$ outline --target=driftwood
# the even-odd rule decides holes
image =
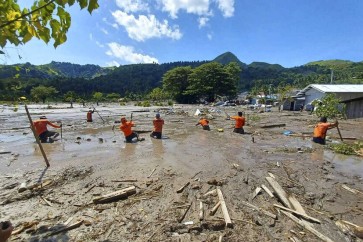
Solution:
[[[181,193],[190,183],[191,182],[188,182],[185,184],[176,191],[177,193]]]
[[[307,215],[303,213],[298,212],[294,210],[281,206],[277,204],[274,204],[274,206],[280,209],[282,209],[286,211],[290,212],[298,216],[313,222],[321,224],[320,220],[317,219]]]
[[[179,219],[178,222],[181,223],[184,219],[185,217],[192,205],[192,202],[187,208],[183,214]]]
[[[285,211],[281,211],[281,213],[282,213],[288,217],[292,220],[297,223],[304,228],[315,235],[322,240],[328,242],[333,242],[333,240],[332,240],[315,229],[310,225],[304,221],[301,220],[296,217],[290,213]]]
[[[228,213],[228,209],[227,209],[223,195],[220,189],[219,188],[215,189],[217,190],[218,198],[219,196],[219,201],[221,202],[221,206],[222,210],[226,225],[226,227],[233,227],[233,226],[232,222]]]
[[[277,124],[263,125],[259,127],[261,128],[270,128],[279,127],[283,127],[287,125],[282,123],[281,124]]]
[[[273,193],[264,185],[261,185],[262,189],[272,198],[274,197]]]
[[[286,207],[291,208],[292,208],[288,199],[286,198],[288,197],[286,193],[283,189],[276,181],[276,180],[270,177],[266,177],[266,179],[274,190],[276,194],[280,200]]]
[[[50,236],[54,235],[67,231],[77,228],[81,226],[83,222],[83,220],[80,221],[75,223],[67,227],[62,228],[53,232],[50,233],[46,236]]]
[[[209,215],[213,216],[215,214],[219,207],[220,207],[221,203],[219,200],[218,203],[209,211]]]
[[[93,203],[97,204],[100,203],[105,203],[109,202],[123,198],[126,198],[131,195],[136,193],[136,188],[135,186],[131,186],[131,187],[126,188],[109,194],[98,197],[93,199]]]
[[[277,216],[274,214],[258,207],[254,205],[244,201],[241,201],[242,204],[251,208],[268,216],[274,219],[277,219]]]

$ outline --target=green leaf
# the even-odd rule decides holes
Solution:
[[[72,6],[75,2],[75,0],[69,0],[68,3],[69,6]]]
[[[89,1],[88,10],[90,14],[91,14],[93,10],[98,8],[99,7],[98,0],[91,0]]]
[[[46,43],[48,43],[50,39],[50,30],[48,28],[44,28],[41,30],[39,30],[39,35],[40,39],[41,39]]]
[[[23,45],[24,44],[30,40],[32,39],[33,35],[31,35],[28,31],[27,35],[26,33],[22,40]]]
[[[88,0],[76,0],[78,1],[81,8],[82,9],[88,6]]]

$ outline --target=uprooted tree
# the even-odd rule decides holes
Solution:
[[[66,42],[67,38],[66,34],[71,25],[71,15],[66,10],[67,8],[72,6],[77,1],[81,9],[87,8],[87,9],[90,14],[99,7],[98,0],[43,0],[35,1],[31,7],[22,9],[16,0],[2,0],[0,4],[0,46],[3,48],[10,43],[16,46],[24,44],[31,40],[34,37],[42,40],[47,44],[51,39],[55,40],[53,46],[56,47]],[[1,51],[0,53],[5,53]]]

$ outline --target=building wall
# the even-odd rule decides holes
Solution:
[[[361,118],[363,117],[363,100],[357,100],[355,101],[347,102],[346,105],[346,111],[347,117],[348,119]]]
[[[336,93],[336,96],[341,99],[341,101],[349,100],[358,98],[363,97],[363,93]]]
[[[319,91],[313,88],[311,89],[307,91],[306,90],[305,97],[305,105],[310,104],[311,104],[312,101],[316,99],[320,99],[325,96],[325,93]]]

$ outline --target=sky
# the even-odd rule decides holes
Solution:
[[[90,15],[87,10],[80,10],[79,5],[74,5],[68,9],[72,17],[72,23],[67,35],[68,41],[55,49],[52,42],[46,44],[40,40],[34,39],[24,45],[16,47],[8,45],[2,50],[7,54],[0,56],[0,64],[12,64],[28,62],[36,65],[47,64],[53,61],[80,64],[95,64],[103,67],[142,63],[166,63],[180,61],[198,61],[211,60],[228,51],[236,55],[239,60],[247,64],[257,61],[289,67],[300,66],[312,61],[338,59],[358,62],[363,61],[363,0],[191,0],[99,0],[100,7]],[[32,2],[28,0],[18,0],[19,4]]]

